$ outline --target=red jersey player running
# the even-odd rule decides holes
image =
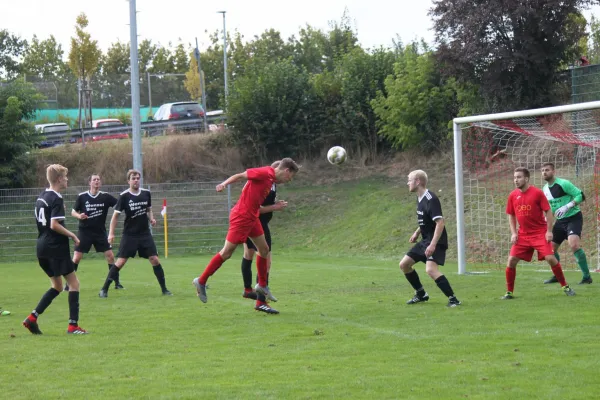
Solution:
[[[230,258],[238,245],[245,243],[249,237],[256,246],[258,251],[256,264],[257,268],[258,283],[255,288],[257,292],[263,294],[268,300],[273,298],[267,286],[267,280],[269,247],[265,239],[264,232],[259,217],[259,211],[262,204],[270,192],[274,183],[281,184],[291,181],[300,168],[291,158],[283,158],[276,169],[270,166],[249,169],[244,172],[232,176],[216,187],[217,192],[223,191],[228,185],[243,179],[247,180],[238,201],[231,211],[229,218],[229,228],[224,246],[211,260],[200,277],[194,279],[193,283],[196,288],[197,294],[202,302],[207,303],[206,284],[208,278],[214,274],[226,260]],[[256,310],[272,314],[278,314],[276,310],[270,308],[266,302],[258,300],[255,307]]]
[[[534,249],[538,252],[538,260],[547,260],[554,274],[567,296],[574,296],[575,292],[567,284],[560,264],[554,255],[552,244],[553,234],[552,236],[553,215],[548,201],[542,190],[529,184],[530,174],[528,169],[521,167],[514,170],[514,181],[516,189],[509,194],[506,211],[509,217],[509,223],[511,231],[511,248],[506,271],[507,292],[501,299],[513,299],[514,284],[516,275],[516,266],[520,260],[531,261]],[[519,226],[517,233],[517,221]]]

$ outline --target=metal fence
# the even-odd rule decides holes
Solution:
[[[163,199],[167,199],[168,243],[169,256],[190,253],[214,252],[222,247],[228,226],[228,218],[231,207],[231,192],[217,193],[214,188],[219,182],[189,182],[187,183],[161,183],[146,185],[152,194],[152,207],[157,224],[152,231],[160,255],[164,256],[165,241],[164,228],[164,221],[160,213],[162,207]],[[37,232],[33,211],[35,202],[43,188],[28,188],[26,189],[8,189],[0,190],[0,255],[3,261],[13,262],[35,260]],[[78,194],[87,190],[89,187],[70,187],[62,193],[66,210],[65,227],[77,233],[78,220],[70,215]],[[128,186],[102,186],[102,191],[110,193],[116,197]],[[120,217],[113,247],[117,252],[124,219]],[[112,211],[107,218],[107,231]]]
[[[593,65],[589,65],[580,67],[575,67],[571,69],[571,94],[573,103],[580,103],[600,100],[600,64]]]

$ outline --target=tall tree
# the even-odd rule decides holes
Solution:
[[[99,107],[118,108],[126,108],[130,106],[130,98],[129,96],[131,88],[130,81],[130,47],[128,43],[122,43],[119,42],[111,44],[106,53],[101,59],[101,73],[96,75],[94,82],[96,90],[94,90],[94,104]]]
[[[13,187],[22,187],[29,182],[30,172],[28,166],[32,165],[27,158],[27,152],[34,144],[36,137],[32,125],[25,120],[34,118],[37,106],[42,102],[43,98],[32,85],[18,80],[6,86],[0,87],[0,188]]]
[[[90,81],[95,71],[97,70],[102,53],[98,46],[97,41],[91,39],[91,35],[85,31],[89,23],[85,13],[81,13],[76,19],[76,36],[71,38],[71,47],[69,55],[69,66],[73,72],[83,83],[84,89],[81,103],[86,109],[84,126],[91,124],[92,115],[91,114],[91,97],[88,92],[91,91]],[[81,124],[81,108],[80,106],[79,115],[79,119]]]
[[[22,64],[22,72],[30,76],[34,76],[42,80],[55,80],[64,73],[65,63],[63,60],[64,54],[61,44],[57,42],[53,34],[47,39],[40,41],[35,34],[25,51]]]
[[[11,33],[3,28],[0,32],[0,79],[10,79],[16,76],[20,70],[18,60],[27,47],[27,42],[19,37]]]
[[[571,64],[579,55],[575,54],[578,43],[585,33],[573,14],[578,14],[583,7],[600,3],[596,0],[434,0],[429,14],[433,17],[438,49],[438,58],[447,75],[454,75],[463,81],[478,84],[491,109],[484,111],[503,111],[514,109],[539,107],[553,105],[553,87],[559,79],[559,66]]]

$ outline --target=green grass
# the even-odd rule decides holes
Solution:
[[[14,314],[0,319],[0,374],[2,399],[106,398],[307,399],[534,399],[597,398],[598,311],[600,285],[576,286],[579,295],[571,298],[561,293],[559,286],[540,283],[549,274],[523,269],[518,272],[515,301],[498,300],[505,290],[502,272],[480,275],[457,276],[453,264],[444,268],[463,305],[456,309],[445,308],[446,300],[419,266],[420,275],[432,299],[428,303],[409,306],[403,304],[413,293],[399,271],[395,258],[326,256],[297,251],[274,253],[271,288],[281,301],[273,305],[282,312],[277,316],[254,312],[252,302],[241,298],[240,251],[209,280],[209,304],[202,304],[196,297],[190,280],[202,270],[209,257],[170,258],[162,261],[173,297],[163,297],[146,260],[131,260],[120,275],[126,291],[110,291],[108,300],[96,296],[108,268],[102,261],[85,260],[80,264],[81,296],[81,325],[93,333],[73,338],[65,334],[68,311],[64,293],[39,319],[44,336],[31,336],[20,324],[49,286],[44,274],[35,264],[2,264],[1,306]],[[567,272],[567,279],[574,283],[581,277],[577,272]]]

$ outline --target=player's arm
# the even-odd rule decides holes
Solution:
[[[546,241],[551,242],[553,238],[552,227],[553,229],[554,220],[554,216],[551,209],[549,207],[549,209],[545,211],[545,213],[547,224]]]
[[[72,209],[71,213],[71,217],[72,216],[78,219],[78,220],[82,220],[87,219],[87,215],[84,213],[79,213],[74,209]]]
[[[415,243],[420,235],[421,233],[420,227],[417,228],[417,229],[410,238],[409,241],[411,243]]]
[[[118,222],[118,218],[120,213],[120,211],[115,210],[112,215],[109,227],[108,241],[112,244],[113,240],[114,240],[116,227]]]
[[[76,235],[70,231],[58,222],[58,219],[57,219],[52,218],[51,221],[50,228],[54,231],[60,234],[68,237],[74,240],[75,243],[78,243],[79,241]]]
[[[244,173],[239,173],[231,176],[224,181],[220,184],[216,186],[216,191],[219,192],[223,191],[227,186],[240,180],[247,180],[248,176],[246,171],[242,172]]]
[[[147,211],[147,215],[150,222],[152,226],[155,226],[156,224],[156,220],[154,218],[153,214],[152,207],[148,207]]]
[[[288,203],[287,201],[281,200],[277,200],[275,204],[266,206],[261,206],[259,210],[260,215],[261,214],[270,213],[270,212],[279,211],[287,207]]]
[[[430,257],[434,252],[438,242],[443,233],[445,225],[444,218],[440,216],[434,220],[436,224],[433,237],[428,247],[426,248],[425,253],[426,257]]]
[[[567,204],[560,207],[556,210],[554,214],[556,218],[560,218],[570,211],[570,209],[576,206],[585,200],[585,197],[582,191],[570,182],[565,180],[564,182],[561,182],[561,186],[568,195],[572,197],[572,200]]]

